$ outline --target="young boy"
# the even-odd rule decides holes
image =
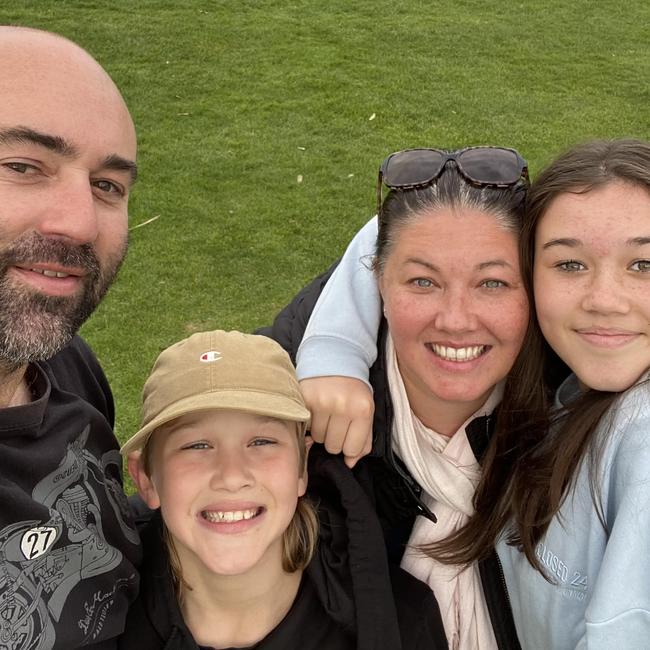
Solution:
[[[288,355],[271,339],[234,332],[213,331],[196,334],[161,353],[143,390],[143,427],[123,446],[130,472],[145,503],[157,511],[142,531],[145,557],[140,596],[129,616],[120,647],[142,649],[253,648],[264,650],[295,648],[310,650],[445,648],[446,643],[436,602],[428,588],[403,572],[389,574],[381,531],[370,503],[340,458],[316,452],[309,465],[319,492],[320,536],[314,509],[304,497],[307,485],[305,430],[309,418]]]

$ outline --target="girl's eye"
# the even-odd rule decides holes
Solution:
[[[483,286],[489,289],[495,289],[507,286],[508,285],[504,281],[493,279],[489,279],[482,282],[482,286]]]
[[[646,273],[650,273],[650,260],[637,260],[631,264],[630,268],[634,271]]]
[[[425,278],[416,278],[411,281],[413,285],[414,285],[419,288],[430,288],[433,286],[433,282],[429,279]]]
[[[581,262],[573,260],[568,260],[556,264],[555,268],[565,272],[576,272],[584,270],[586,268]]]

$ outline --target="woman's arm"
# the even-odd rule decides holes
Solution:
[[[376,340],[381,316],[381,300],[374,274],[370,268],[375,251],[377,232],[377,220],[375,216],[354,237],[320,295],[311,315],[297,354],[297,372],[299,380],[315,377],[332,376],[343,376],[356,378],[367,383],[369,370],[377,356]]]
[[[374,407],[373,395],[368,383],[368,372],[377,355],[377,333],[381,316],[381,300],[371,265],[375,250],[377,234],[377,221],[374,217],[356,235],[321,293],[312,313],[297,355],[297,372],[305,400],[312,413],[311,432],[316,442],[322,442],[330,453],[343,453],[347,464],[351,467],[371,450]]]

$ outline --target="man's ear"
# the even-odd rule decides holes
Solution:
[[[160,507],[160,501],[154,483],[144,470],[141,451],[134,451],[127,455],[127,465],[129,473],[140,495],[150,509],[156,509]]]

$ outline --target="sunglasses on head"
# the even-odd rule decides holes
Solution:
[[[460,174],[468,181],[476,186],[508,187],[514,185],[521,179],[528,179],[527,163],[516,150],[509,148],[482,146],[476,146],[451,152],[435,149],[410,149],[396,152],[389,155],[380,166],[377,184],[377,214],[380,213],[382,202],[382,185],[399,190],[419,188],[428,186],[436,180],[450,161],[454,162]]]

